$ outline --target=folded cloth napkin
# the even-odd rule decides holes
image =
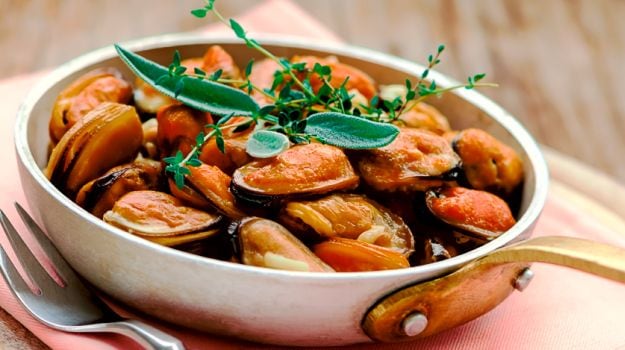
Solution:
[[[424,348],[437,349],[625,349],[625,286],[579,272],[557,267],[536,264],[532,267],[536,276],[527,289],[522,293],[516,292],[495,309],[479,319],[430,338],[406,343],[392,344],[370,344],[344,347],[343,349],[395,350]],[[12,151],[14,117],[17,105],[28,89],[41,74],[17,77],[0,82],[0,121],[0,145],[5,151],[0,153],[0,163],[6,164],[0,184],[0,206],[12,220],[17,217],[12,207],[12,201],[26,203],[19,181],[15,157]],[[625,247],[625,235],[609,229],[567,199],[565,192],[552,189],[544,212],[535,230],[535,235],[565,235],[586,238]],[[338,37],[289,1],[269,0],[237,18],[251,32],[282,33],[329,41],[339,41]],[[53,330],[34,320],[17,302],[4,282],[0,280],[0,307],[8,312],[46,344],[55,349],[139,349],[138,345],[123,336],[107,334],[77,335]],[[189,349],[249,349],[270,347],[193,331],[158,321],[142,315],[135,315],[122,307],[113,305],[121,314],[140,318],[156,327],[179,337]],[[6,247],[6,238],[0,234],[0,243]],[[210,28],[206,31],[218,31],[223,29]]]

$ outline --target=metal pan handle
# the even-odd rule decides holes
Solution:
[[[569,267],[623,283],[625,283],[625,249],[591,241],[569,237],[547,236],[534,238],[499,249],[484,257],[473,262],[450,274],[434,280],[406,287],[383,298],[374,305],[365,316],[362,323],[363,330],[373,339],[380,341],[400,341],[425,337],[460,325],[476,318],[491,310],[507,297],[515,289],[522,290],[533,276],[528,266],[532,262],[542,262]]]

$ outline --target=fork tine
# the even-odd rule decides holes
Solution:
[[[77,277],[74,272],[44,232],[28,213],[19,203],[15,202],[14,204],[19,215],[38,243],[43,251],[49,258],[57,273],[59,273],[65,281],[58,281],[64,284],[69,282]]]
[[[29,293],[33,293],[33,292],[26,283],[13,264],[9,258],[4,248],[0,246],[0,269],[5,280],[11,289],[16,295],[19,299],[19,294]],[[0,209],[0,216],[4,216]]]
[[[41,292],[55,288],[61,288],[45,270],[40,264],[6,216],[4,212],[0,209],[0,222],[11,245],[26,274]]]

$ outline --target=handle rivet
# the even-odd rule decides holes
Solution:
[[[530,268],[526,268],[520,273],[519,274],[514,282],[514,288],[520,291],[523,291],[529,284],[532,279],[533,279],[534,275],[533,271],[530,270]]]
[[[426,329],[428,322],[428,320],[426,316],[420,312],[414,312],[409,315],[404,319],[402,324],[404,333],[408,336],[412,337],[418,335]]]

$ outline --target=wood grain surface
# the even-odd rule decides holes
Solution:
[[[567,154],[625,183],[625,164],[622,153],[625,149],[625,96],[620,85],[625,79],[625,26],[621,20],[625,15],[625,2],[617,0],[552,0],[548,1],[482,0],[469,1],[453,0],[318,0],[314,1],[294,0],[349,43],[376,49],[420,62],[440,43],[448,45],[439,70],[459,80],[473,73],[486,72],[489,81],[499,82],[500,88],[481,90],[518,117],[541,143]],[[0,78],[53,66],[92,49],[127,39],[162,33],[193,30],[211,21],[196,19],[188,14],[190,9],[201,6],[202,0],[184,0],[152,2],[141,0],[0,0]],[[252,0],[217,1],[224,15],[233,16],[260,3]]]

